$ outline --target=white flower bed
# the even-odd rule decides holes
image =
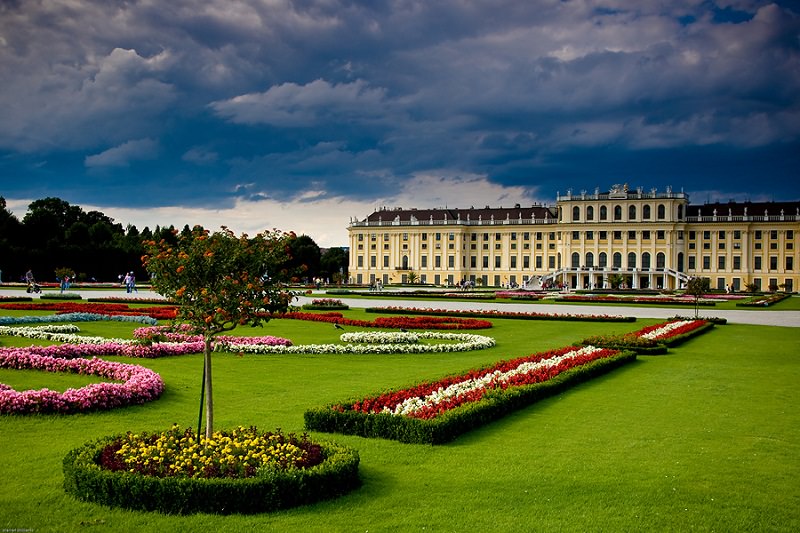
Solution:
[[[687,320],[685,321],[680,321],[672,322],[658,329],[649,332],[640,336],[642,338],[654,340],[665,336],[669,336],[671,332],[675,330],[683,327],[695,321],[691,320]]]
[[[59,325],[33,327],[16,327],[0,326],[0,334],[5,335],[22,337],[63,343],[78,344],[104,344],[108,343],[129,344],[135,343],[137,341],[91,336],[82,336],[74,333],[81,330],[76,326],[71,324]]]
[[[558,356],[536,362],[524,362],[515,368],[506,372],[496,371],[488,373],[478,378],[465,380],[437,390],[423,397],[415,397],[409,398],[400,403],[392,410],[387,407],[384,408],[384,412],[394,415],[409,415],[425,408],[439,404],[448,399],[460,396],[475,390],[482,389],[494,383],[502,383],[517,375],[532,372],[542,368],[555,366],[563,361],[593,353],[603,349],[592,346],[586,346]]]
[[[494,347],[496,343],[494,339],[486,336],[470,334],[430,332],[424,332],[409,334],[400,332],[385,334],[387,339],[378,343],[360,344],[349,342],[345,344],[313,344],[288,346],[248,345],[231,343],[225,347],[225,351],[261,354],[383,354],[406,353],[432,353],[457,352],[484,349]],[[397,341],[391,339],[408,339],[407,335],[413,335],[420,339],[459,341],[460,342],[437,344],[412,344],[407,340]],[[372,332],[365,332],[360,334],[354,333],[356,339],[361,338],[365,339],[370,338]]]
[[[381,344],[386,343],[397,344],[402,343],[415,344],[419,342],[419,337],[416,333],[402,332],[353,332],[351,333],[345,333],[340,336],[341,341],[347,343],[358,343]]]

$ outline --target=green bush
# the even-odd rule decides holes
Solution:
[[[370,414],[346,410],[342,412],[334,409],[332,405],[307,411],[304,415],[306,429],[324,432],[348,434],[366,437],[379,437],[407,443],[430,444],[440,444],[448,442],[464,433],[498,419],[514,411],[530,405],[542,399],[560,392],[570,387],[612,370],[636,359],[636,352],[626,351],[612,357],[598,360],[564,372],[547,381],[535,384],[491,391],[479,401],[462,405],[432,419],[425,420],[406,416],[397,416],[386,413]],[[335,405],[349,405],[353,401],[339,403]]]
[[[59,293],[52,292],[48,293],[42,293],[40,298],[44,300],[81,300],[82,296],[77,293]]]
[[[358,470],[359,456],[355,449],[331,443],[322,443],[325,460],[320,464],[307,469],[273,470],[262,476],[243,479],[222,479],[162,478],[123,472],[115,472],[101,468],[99,462],[102,450],[120,436],[112,436],[88,443],[69,452],[63,460],[64,486],[66,492],[78,499],[110,506],[172,514],[206,513],[225,514],[237,513],[246,514],[266,512],[308,504],[342,495],[360,486]]]

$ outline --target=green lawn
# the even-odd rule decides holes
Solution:
[[[169,516],[112,509],[73,500],[62,492],[61,460],[67,451],[91,439],[119,432],[162,430],[173,424],[196,425],[202,360],[200,355],[136,361],[161,373],[168,388],[162,398],[150,404],[114,411],[72,416],[0,416],[0,529],[47,531],[450,531],[556,531],[712,530],[793,531],[800,529],[800,394],[800,329],[729,325],[718,327],[662,356],[648,357],[463,436],[446,445],[434,447],[338,435],[314,434],[315,438],[340,442],[360,450],[363,487],[345,497],[311,506],[258,516]],[[494,320],[495,328],[477,332],[494,336],[499,343],[494,349],[454,354],[396,355],[256,356],[214,355],[215,419],[218,428],[253,424],[265,429],[302,432],[303,414],[307,408],[465,370],[472,367],[568,344],[590,335],[634,330],[655,322],[606,323]],[[285,336],[298,343],[337,341],[337,331],[327,324],[279,319],[260,329],[242,329],[241,334]],[[135,324],[78,323],[87,335],[128,336]],[[19,372],[13,386],[43,386],[42,374]],[[51,376],[55,385],[77,386],[74,376]],[[22,345],[28,341],[0,337],[0,345]],[[347,311],[347,317],[373,319],[378,315]],[[0,380],[13,381],[4,370]]]

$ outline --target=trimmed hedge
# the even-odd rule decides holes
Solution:
[[[350,309],[348,305],[321,305],[305,304],[300,307],[304,310],[312,310],[331,311],[348,310]]]
[[[369,414],[352,411],[336,411],[332,405],[351,405],[353,401],[344,402],[310,410],[304,414],[306,429],[324,432],[390,439],[406,443],[429,444],[440,444],[448,442],[462,434],[501,418],[512,412],[523,408],[575,385],[591,379],[635,360],[636,352],[626,351],[612,357],[598,360],[569,370],[541,383],[490,391],[481,400],[462,405],[432,419],[422,419],[385,413]]]
[[[330,443],[322,443],[325,460],[320,464],[307,469],[273,470],[263,476],[243,479],[222,479],[162,478],[123,472],[115,472],[99,467],[99,460],[102,450],[120,436],[112,436],[88,443],[68,453],[63,460],[64,488],[67,493],[80,500],[116,507],[173,514],[207,513],[224,514],[240,513],[245,514],[268,512],[312,503],[337,497],[355,489],[361,484],[358,472],[359,458],[358,452],[351,448]]]

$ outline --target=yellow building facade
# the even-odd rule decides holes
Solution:
[[[544,205],[458,209],[380,209],[362,220],[351,220],[349,227],[350,261],[350,282],[360,284],[422,283],[455,287],[468,281],[480,286],[540,288],[554,286],[585,289],[610,288],[615,282],[629,288],[677,290],[694,275],[709,278],[712,288],[740,291],[751,284],[760,289],[795,291],[800,281],[798,247],[800,235],[800,202],[737,202],[691,205],[685,192],[632,189],[617,184],[606,192],[558,194],[554,207]]]

